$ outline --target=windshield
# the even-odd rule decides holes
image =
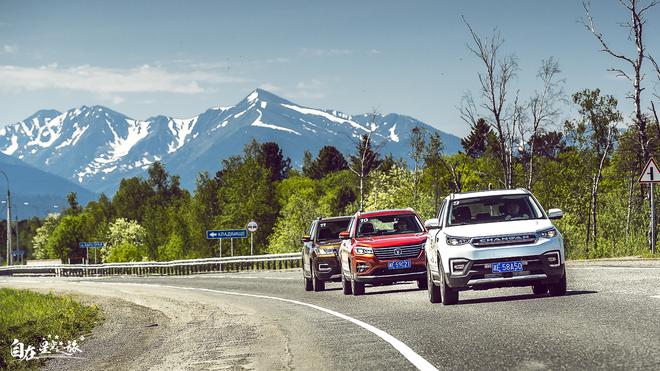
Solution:
[[[320,242],[327,241],[335,240],[339,240],[339,233],[347,230],[350,220],[351,219],[346,219],[342,220],[337,220],[323,221],[319,222],[316,237],[316,241]]]
[[[384,235],[391,235],[422,232],[422,228],[415,215],[413,214],[403,214],[399,215],[392,215],[360,218],[359,220],[357,232],[357,237]]]
[[[539,207],[531,197],[527,195],[503,195],[497,196],[482,197],[451,201],[448,217],[448,225],[460,225],[475,224],[544,218],[544,217]]]

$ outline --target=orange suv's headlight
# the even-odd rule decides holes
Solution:
[[[366,247],[355,247],[354,250],[356,255],[373,255],[374,253],[372,248]]]

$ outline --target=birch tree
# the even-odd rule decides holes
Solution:
[[[512,99],[511,84],[517,75],[518,67],[517,58],[512,54],[502,54],[501,49],[504,41],[498,31],[494,31],[490,37],[482,37],[476,34],[468,22],[464,20],[471,37],[471,42],[468,46],[469,51],[476,56],[483,66],[483,70],[477,74],[480,84],[480,103],[476,103],[471,94],[465,95],[461,109],[461,118],[470,125],[474,126],[479,118],[483,118],[494,129],[497,139],[497,154],[503,173],[503,183],[506,188],[511,188],[513,181],[513,150],[511,146],[516,136],[516,125],[519,124],[516,104],[508,101]],[[485,110],[487,114],[481,115],[480,110]]]

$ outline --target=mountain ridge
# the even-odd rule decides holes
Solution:
[[[408,159],[410,130],[416,125],[440,134],[448,154],[460,150],[460,139],[451,134],[443,132],[409,116],[396,113],[373,115],[367,113],[353,115],[330,109],[319,109],[302,106],[262,89],[255,89],[235,105],[213,107],[195,116],[182,119],[164,115],[156,115],[144,120],[133,119],[121,113],[100,105],[77,107],[64,112],[53,110],[41,110],[22,121],[0,129],[0,152],[22,160],[31,165],[74,181],[80,185],[96,192],[114,193],[121,178],[142,175],[147,167],[155,161],[162,161],[172,173],[180,175],[184,187],[191,189],[199,171],[215,171],[220,168],[222,159],[240,153],[244,145],[253,138],[260,142],[271,141],[278,143],[285,155],[291,158],[294,166],[301,166],[304,150],[316,153],[323,145],[333,145],[347,155],[353,150],[352,140],[366,133],[372,133],[377,141],[384,141],[383,154],[391,153],[394,157]]]

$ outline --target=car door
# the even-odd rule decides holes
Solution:
[[[348,267],[348,261],[349,257],[352,247],[352,239],[347,239],[341,241],[339,256],[340,261],[339,262],[341,268]],[[354,232],[355,225],[356,217],[352,217],[347,230],[353,238]]]
[[[429,230],[427,241],[429,247],[430,247],[427,251],[427,256],[429,260],[429,265],[433,272],[437,271],[438,264],[437,260],[438,256],[437,252],[439,239],[442,235],[441,228]],[[447,199],[445,199],[442,204],[438,213],[437,217],[442,228],[444,225],[443,220],[445,215],[445,211],[447,206]]]
[[[311,273],[311,262],[310,258],[313,247],[314,242],[314,237],[316,230],[317,221],[313,221],[311,225],[309,233],[310,241],[304,242],[302,251],[303,257],[303,268],[305,272]]]

